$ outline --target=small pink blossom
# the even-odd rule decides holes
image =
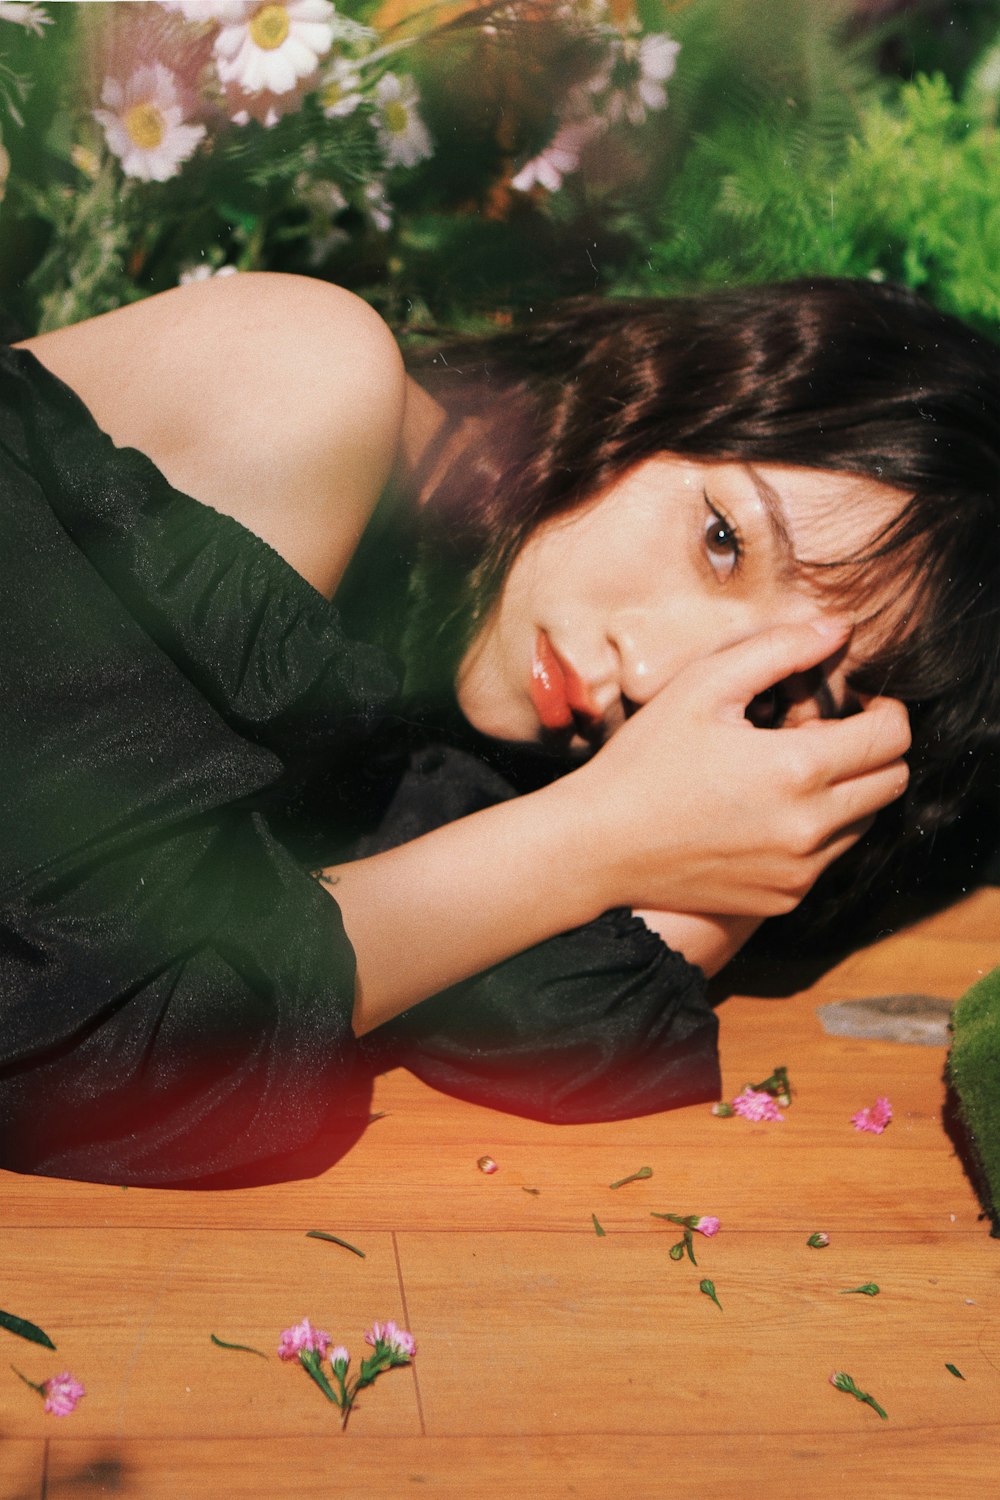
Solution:
[[[891,1104],[887,1097],[879,1096],[873,1105],[857,1111],[851,1118],[856,1130],[879,1134],[883,1133],[887,1125],[893,1119],[893,1112]]]
[[[350,1354],[348,1350],[345,1346],[336,1346],[330,1351],[329,1358],[331,1364],[335,1369],[339,1362],[342,1367],[341,1374],[345,1371],[350,1362]]]
[[[41,1389],[45,1397],[44,1409],[53,1415],[61,1417],[72,1413],[85,1393],[85,1387],[71,1375],[67,1370],[43,1382]]]
[[[769,1093],[746,1087],[732,1102],[732,1108],[735,1113],[750,1121],[784,1121],[784,1116],[778,1108],[774,1099]]]
[[[365,1334],[365,1342],[375,1348],[380,1342],[392,1349],[397,1353],[412,1357],[416,1351],[415,1341],[410,1333],[398,1327],[394,1321],[389,1320],[383,1324],[378,1322],[374,1323],[372,1329]]]
[[[699,1216],[692,1226],[695,1231],[700,1233],[706,1237],[713,1237],[718,1233],[720,1226],[720,1220],[714,1216]]]
[[[316,1352],[323,1359],[332,1342],[331,1336],[322,1330],[314,1329],[306,1317],[301,1323],[286,1329],[281,1334],[278,1349],[279,1358],[283,1360],[294,1360],[304,1351]]]

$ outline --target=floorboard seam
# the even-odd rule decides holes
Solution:
[[[391,1236],[397,1272],[397,1276],[405,1325],[407,1329],[412,1331],[400,1258],[396,1231],[392,1231]],[[413,1374],[415,1396],[417,1405],[421,1436],[426,1437],[427,1433],[420,1390],[419,1378],[415,1364],[411,1366]]]
[[[46,1438],[43,1444],[43,1457],[40,1494],[41,1500],[47,1500],[48,1488],[48,1468],[49,1460],[50,1440]]]

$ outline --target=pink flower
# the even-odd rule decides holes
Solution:
[[[746,1087],[732,1102],[733,1111],[744,1118],[753,1121],[783,1121],[784,1116],[778,1108],[773,1097],[769,1093]]]
[[[714,1216],[700,1216],[695,1221],[692,1228],[706,1237],[712,1237],[718,1233],[720,1226],[720,1220]]]
[[[336,1368],[339,1363],[342,1367],[340,1374],[344,1374],[350,1362],[350,1354],[345,1346],[336,1346],[330,1352],[329,1357],[331,1365]]]
[[[316,1352],[323,1359],[332,1342],[331,1336],[322,1330],[314,1329],[306,1317],[301,1323],[284,1330],[281,1334],[278,1349],[278,1356],[283,1360],[294,1360],[304,1351]]]
[[[893,1117],[892,1107],[887,1097],[880,1095],[872,1106],[861,1109],[851,1117],[856,1130],[873,1133],[881,1134]]]
[[[61,1417],[72,1413],[80,1400],[85,1394],[85,1388],[67,1370],[43,1382],[41,1390],[45,1397],[44,1409],[53,1415]]]
[[[374,1323],[372,1329],[365,1334],[365,1342],[375,1348],[380,1342],[397,1353],[412,1357],[416,1351],[415,1341],[410,1333],[399,1328],[394,1321],[390,1320],[384,1324]]]

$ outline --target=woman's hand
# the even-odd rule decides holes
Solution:
[[[755,728],[744,715],[751,699],[788,677],[815,668],[843,646],[850,627],[821,622],[777,627],[689,666],[627,721],[595,758],[557,785],[576,798],[595,852],[606,906],[626,905],[689,913],[716,912],[762,918],[792,911],[825,868],[859,838],[878,810],[903,793],[909,777],[903,757],[911,742],[905,708],[893,699],[871,699],[857,715],[843,720],[816,719],[777,731]]]

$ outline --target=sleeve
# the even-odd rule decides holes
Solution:
[[[283,829],[315,761],[355,765],[395,686],[387,660],[343,638],[330,605],[250,532],[174,491],[143,455],[113,447],[66,389],[16,350],[0,362],[0,545],[5,577],[0,599],[3,711],[0,715],[0,1164],[14,1170],[121,1183],[218,1186],[303,1174],[333,1160],[364,1127],[369,1087],[351,1028],[355,961],[335,903],[291,853]]]
[[[360,1044],[370,1065],[379,1068],[402,1064],[430,1084],[462,1098],[554,1123],[623,1118],[720,1097],[716,1017],[708,1002],[703,975],[626,910],[614,910],[578,930],[559,935],[427,1001],[369,1033]],[[497,772],[460,749],[430,746],[417,752],[377,835],[363,846],[366,855],[418,836],[435,826],[514,795],[510,786]]]

